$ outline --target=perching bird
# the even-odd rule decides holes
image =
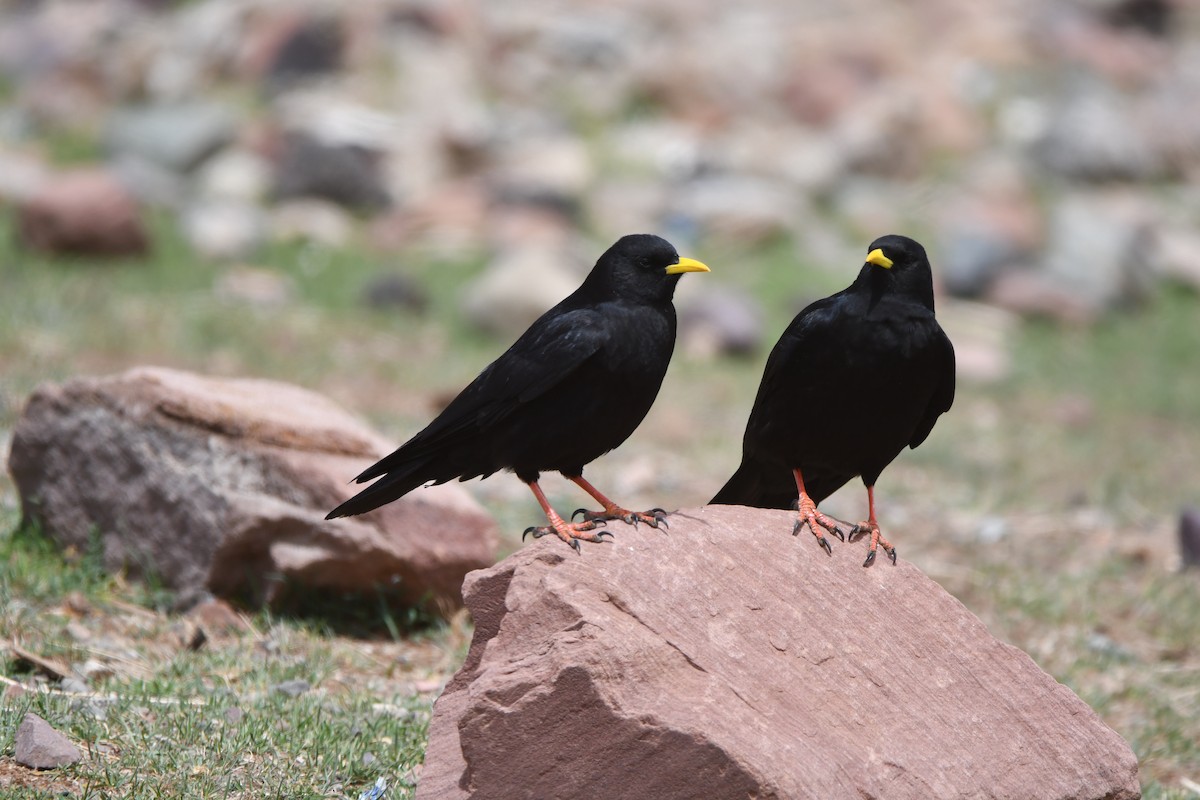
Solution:
[[[954,349],[935,318],[931,268],[923,246],[908,237],[891,235],[874,240],[857,279],[847,289],[809,305],[794,318],[770,354],[744,435],[742,463],[711,503],[797,509],[793,535],[806,525],[827,552],[832,551],[821,529],[845,538],[837,522],[818,511],[816,505],[857,475],[867,487],[869,517],[850,532],[871,535],[865,566],[873,564],[879,543],[895,564],[896,548],[880,535],[872,490],[883,469],[907,446],[914,449],[926,439],[939,416],[952,406],[955,383]]]
[[[529,486],[551,524],[525,530],[536,538],[553,532],[578,551],[578,540],[600,541],[603,533],[592,531],[606,520],[619,519],[629,523],[665,524],[663,509],[633,513],[615,504],[581,476],[585,465],[621,444],[643,420],[658,393],[674,348],[677,324],[672,295],[682,273],[710,271],[703,263],[679,256],[673,245],[655,235],[625,235],[603,254],[578,289],[535,321],[502,356],[485,368],[425,429],[355,478],[358,483],[380,479],[330,512],[327,519],[368,512],[422,485],[487,476],[506,468]],[[584,521],[569,524],[550,506],[538,483],[541,471],[560,471],[602,505],[603,511],[576,510]]]

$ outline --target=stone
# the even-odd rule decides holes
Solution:
[[[1200,509],[1194,508],[1186,508],[1181,512],[1178,531],[1181,561],[1184,568],[1200,568]]]
[[[14,757],[17,763],[30,768],[42,770],[55,769],[76,763],[82,759],[82,753],[69,739],[55,729],[41,717],[31,712],[26,712],[15,733],[14,750]]]
[[[382,179],[380,166],[381,154],[362,145],[326,141],[306,133],[291,133],[285,140],[275,168],[274,181],[274,194],[279,198],[318,198],[356,210],[376,210],[390,205],[391,199]]]
[[[1046,249],[1040,268],[1042,275],[1097,313],[1135,304],[1145,298],[1157,279],[1154,242],[1156,228],[1155,211],[1134,194],[1118,192],[1114,193],[1080,193],[1063,196],[1054,206],[1050,217]]]
[[[421,489],[368,515],[342,520],[325,521],[324,514],[357,490],[347,481],[394,447],[340,407],[314,392],[274,381],[212,378],[168,369],[140,368],[113,376],[42,385],[32,394],[14,430],[8,465],[21,499],[23,516],[61,546],[86,550],[98,534],[105,566],[137,577],[149,573],[180,594],[199,589],[251,604],[282,601],[289,591],[370,594],[378,585],[407,604],[427,600],[431,612],[448,613],[460,604],[460,584],[467,571],[493,563],[497,540],[494,522],[460,485],[452,484]]]
[[[749,356],[758,352],[763,346],[765,335],[763,322],[765,312],[760,303],[746,291],[732,286],[718,284],[680,292],[676,304],[678,311],[678,337],[683,350],[695,356]]]
[[[779,180],[739,175],[720,175],[696,179],[673,195],[674,205],[671,213],[694,220],[701,230],[749,246],[790,233],[803,213],[804,207],[797,193],[787,184]]]
[[[59,174],[47,179],[33,195],[18,206],[17,235],[22,246],[47,253],[98,256],[141,255],[149,248],[149,238],[139,206],[129,192],[109,173],[100,169],[80,169]]]
[[[617,526],[615,543],[586,548],[580,556],[544,538],[492,567],[468,576],[463,589],[476,629],[465,663],[436,703],[416,800],[511,798],[595,798],[598,786],[607,800],[735,797],[940,799],[985,797],[1030,800],[1134,800],[1139,797],[1137,757],[1090,707],[1019,650],[996,639],[963,605],[907,561],[862,569],[865,542],[837,544],[829,558],[810,540],[791,537],[792,512],[711,506],[672,513],[669,531]]]
[[[1069,178],[1086,181],[1148,180],[1161,175],[1165,165],[1138,125],[1129,101],[1112,87],[1097,81],[1085,81],[1066,94],[1061,102],[1050,105],[1053,110],[1043,136],[1034,144],[1033,151],[1038,160],[1050,171]]]
[[[265,215],[258,206],[240,201],[228,200],[208,200],[195,203],[185,210],[182,216],[182,229],[185,237],[194,250],[206,258],[218,260],[238,260],[250,257],[256,253],[265,239],[266,227]]]
[[[130,154],[150,161],[176,172],[189,172],[232,140],[236,129],[236,118],[228,108],[218,103],[197,101],[188,103],[157,105],[118,110],[109,119],[104,135],[105,147],[111,155]]]
[[[388,271],[379,273],[367,281],[360,292],[361,302],[366,306],[380,310],[389,309],[398,309],[420,314],[427,309],[429,302],[428,294],[420,282],[408,274],[397,271]]]
[[[261,202],[269,193],[271,177],[271,165],[266,159],[251,151],[234,147],[223,150],[207,160],[197,172],[196,185],[198,193],[205,198],[240,201],[247,203]]]
[[[568,268],[570,260],[558,248],[524,248],[501,254],[485,268],[484,272],[464,288],[461,303],[464,314],[470,324],[492,333],[515,336],[522,332],[542,314],[577,288],[581,279]]]
[[[274,240],[286,242],[309,242],[332,248],[344,248],[349,245],[354,234],[354,223],[348,212],[331,202],[318,199],[296,199],[277,204],[270,214],[270,231]]]
[[[1200,250],[1200,232],[1190,227],[1171,227],[1160,230],[1157,237],[1158,251],[1162,277],[1178,283],[1200,293],[1200,261],[1195,257]]]

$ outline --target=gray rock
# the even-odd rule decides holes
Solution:
[[[763,345],[765,334],[763,321],[765,313],[760,303],[748,293],[736,287],[711,282],[700,289],[679,291],[677,303],[680,343],[685,351],[693,355],[711,356],[716,355],[747,356],[755,354]]]
[[[692,219],[701,230],[746,245],[762,242],[791,232],[805,209],[800,197],[790,185],[779,180],[739,175],[721,175],[698,178],[674,192],[672,212],[681,217]]]
[[[203,164],[196,176],[196,189],[198,194],[205,198],[255,203],[261,202],[269,193],[271,178],[271,166],[268,161],[255,153],[242,149],[230,148],[217,153]]]
[[[422,285],[409,275],[393,271],[377,274],[366,282],[361,293],[362,302],[367,306],[378,309],[396,309],[422,314],[428,306],[428,294]]]
[[[486,267],[483,273],[464,288],[460,305],[469,323],[483,330],[504,335],[518,335],[542,314],[573,291],[579,284],[578,275],[571,269],[572,259],[558,248],[539,248],[516,250],[502,254]]]
[[[192,102],[181,104],[149,106],[119,110],[110,117],[103,136],[106,149],[113,155],[133,155],[177,172],[188,172],[230,142],[234,136],[237,119],[226,106],[210,102]]]
[[[107,567],[136,576],[150,570],[166,587],[182,592],[201,590],[254,603],[278,601],[289,588],[305,593],[369,593],[383,585],[405,603],[429,602],[431,612],[448,612],[458,605],[464,573],[492,562],[496,545],[495,524],[461,486],[454,484],[419,489],[373,513],[350,519],[327,521],[324,513],[356,491],[347,480],[394,448],[331,401],[298,387],[265,380],[223,380],[169,370],[144,368],[111,377],[42,385],[29,400],[14,430],[8,466],[20,495],[24,517],[61,546],[88,547],[98,535]]]
[[[33,769],[54,769],[76,763],[82,759],[82,753],[72,742],[52,727],[42,718],[31,712],[27,712],[16,731],[14,745],[14,757],[17,763]]]
[[[1151,146],[1138,124],[1133,105],[1113,87],[1095,80],[1077,81],[1058,103],[1048,105],[1050,114],[1044,134],[1033,146],[1034,155],[1048,170],[1069,178],[1088,181],[1147,180],[1160,175],[1165,167],[1162,158]]]
[[[275,168],[274,181],[274,194],[280,198],[320,198],[352,209],[373,210],[385,207],[391,203],[391,198],[382,180],[380,166],[382,154],[358,144],[330,143],[306,133],[293,133],[288,135]]]
[[[301,679],[291,679],[272,686],[272,691],[293,698],[301,696],[311,690],[311,685],[308,681]]]
[[[1040,269],[1044,277],[1096,313],[1132,304],[1145,298],[1156,278],[1153,211],[1134,194],[1118,193],[1101,195],[1073,194],[1060,198],[1051,211],[1047,247]]]
[[[1185,508],[1180,515],[1178,533],[1181,559],[1182,565],[1186,568],[1200,567],[1200,509],[1194,508]]]

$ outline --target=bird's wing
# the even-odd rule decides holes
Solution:
[[[575,309],[545,316],[537,321],[503,354],[482,371],[428,426],[390,455],[379,461],[355,479],[361,483],[396,469],[409,462],[425,458],[448,446],[482,433],[503,420],[519,408],[572,377],[585,362],[600,350],[606,339],[607,330],[600,315],[593,309]]]
[[[915,448],[921,444],[931,432],[938,417],[951,408],[955,396],[956,365],[953,347],[949,339],[939,327],[938,332],[938,343],[941,353],[938,369],[939,381],[922,418],[916,427],[909,443],[910,448]]]

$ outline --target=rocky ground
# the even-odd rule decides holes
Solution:
[[[9,3],[0,12],[0,451],[37,384],[156,363],[222,377],[282,379],[330,395],[398,440],[414,431],[533,316],[569,290],[610,240],[630,230],[657,230],[715,271],[681,288],[682,345],[654,412],[630,442],[589,469],[589,477],[631,505],[699,506],[730,471],[766,348],[802,302],[846,285],[871,237],[895,229],[927,243],[942,290],[938,312],[958,349],[961,379],[957,403],[920,450],[905,455],[880,481],[881,516],[902,554],[1080,695],[1134,746],[1150,797],[1184,797],[1200,774],[1193,581],[1176,538],[1182,506],[1200,502],[1193,477],[1200,472],[1200,372],[1195,369],[1200,199],[1192,185],[1200,158],[1200,45],[1194,4],[1164,0],[1026,0],[724,4],[710,1],[525,3],[516,8],[433,0],[156,2]],[[166,601],[142,630],[122,628],[139,591],[105,588],[82,615],[57,591],[33,592],[62,565],[23,576],[10,567],[0,588],[26,600],[0,612],[3,632],[82,668],[93,649],[112,672],[90,688],[207,692],[189,669],[244,682],[211,710],[215,717],[299,674],[318,688],[314,714],[343,681],[362,694],[431,696],[464,651],[461,629],[435,642],[382,643],[364,660],[357,634],[271,651],[272,621],[210,644],[190,667]],[[177,736],[174,719],[128,701],[104,724],[66,700],[54,707],[111,773],[176,776],[196,766],[137,762],[138,731]],[[497,519],[505,552],[538,513],[520,482],[500,476],[468,488]],[[406,774],[419,750],[364,767],[353,752],[354,778]],[[262,782],[298,769],[288,757],[238,766]],[[828,501],[832,513],[860,517],[863,491],[851,486]],[[382,664],[408,660],[419,674],[373,684]],[[0,481],[0,519],[15,527],[16,490]],[[68,625],[79,620],[116,638],[101,646]],[[550,481],[551,499],[569,511],[583,499]],[[301,769],[310,784],[332,794],[336,779]],[[329,646],[339,667],[303,672],[305,658],[324,664]],[[24,775],[0,756],[0,781]],[[23,679],[40,671],[8,659]]]

